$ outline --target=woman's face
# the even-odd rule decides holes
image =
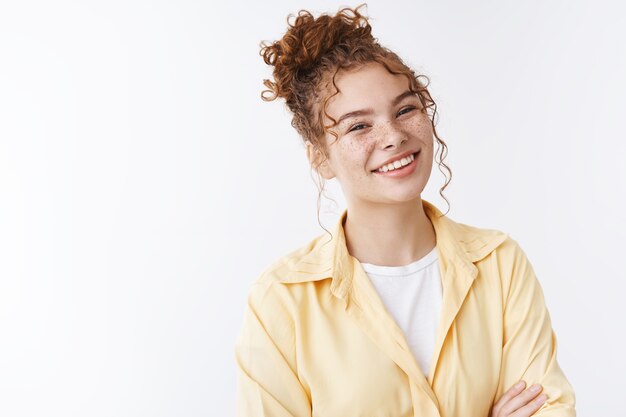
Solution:
[[[337,178],[349,204],[394,203],[412,201],[420,196],[430,176],[433,156],[433,133],[431,123],[426,114],[421,111],[422,107],[419,97],[410,92],[406,76],[390,74],[380,63],[370,63],[357,70],[338,73],[335,80],[340,92],[329,100],[326,112],[340,123],[332,129],[339,135],[337,141],[330,133],[326,134],[328,161],[318,170],[325,179]],[[310,159],[312,150],[308,145]],[[326,119],[325,124],[331,123],[330,119]]]

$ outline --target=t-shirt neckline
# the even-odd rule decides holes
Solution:
[[[436,245],[430,252],[421,258],[409,264],[400,266],[385,266],[368,263],[361,263],[362,266],[366,273],[387,276],[405,276],[425,268],[430,265],[438,259]]]

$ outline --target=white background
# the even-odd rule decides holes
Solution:
[[[285,32],[287,15],[305,7],[316,14],[359,3],[270,1],[215,5],[207,1],[2,1],[0,8],[0,416],[226,416],[234,414],[236,375],[233,349],[250,283],[275,259],[323,232],[316,220],[316,191],[301,143],[282,102],[264,103],[259,96],[270,70],[258,54],[260,40],[276,40]],[[450,218],[462,222],[506,231],[524,247],[542,284],[559,343],[558,360],[576,391],[579,416],[622,414],[626,304],[624,300],[625,178],[626,27],[622,2],[594,1],[459,2],[405,1],[371,1],[367,5],[375,36],[431,80],[430,90],[439,106],[438,131],[449,146],[453,180],[445,193],[451,202]],[[444,211],[448,208],[437,192],[445,178],[435,167],[424,197]],[[342,204],[337,184],[329,184],[334,198]],[[326,224],[333,224],[333,213],[325,202]]]

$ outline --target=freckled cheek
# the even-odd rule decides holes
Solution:
[[[375,141],[371,138],[361,136],[358,141],[347,143],[343,146],[341,151],[344,164],[353,174],[359,172],[363,171],[364,167],[367,165],[368,159],[375,147]]]
[[[416,118],[407,123],[407,132],[411,135],[418,138],[422,142],[427,146],[432,146],[434,137],[432,127],[429,120],[422,118]]]
[[[406,122],[405,126],[408,131],[415,133],[422,134],[432,130],[430,122],[427,118],[423,117],[414,117]]]

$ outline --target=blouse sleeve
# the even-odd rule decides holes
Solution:
[[[506,262],[506,270],[502,270],[504,287],[503,346],[503,355],[499,382],[495,400],[499,399],[505,391],[521,379],[525,380],[528,387],[535,383],[541,384],[548,399],[534,415],[538,417],[575,417],[575,395],[573,389],[557,362],[557,342],[545,302],[543,292],[532,266],[523,250],[515,240],[509,239],[507,243],[511,251],[510,262]]]
[[[293,322],[283,304],[273,291],[270,283],[254,283],[248,297],[243,323],[235,347],[235,357],[237,365],[237,394],[236,405],[238,417],[311,417],[310,397],[297,376],[295,350],[295,338]]]

